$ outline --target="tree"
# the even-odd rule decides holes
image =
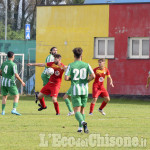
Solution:
[[[31,39],[35,39],[36,37],[36,5],[58,5],[62,2],[65,1],[67,5],[68,4],[83,4],[85,0],[11,0],[7,0],[7,14],[8,12],[7,21],[7,39],[17,40],[18,39],[24,40],[24,36],[25,24],[30,24],[31,30]],[[4,35],[5,13],[5,4],[6,0],[0,0],[0,39],[4,39]],[[19,35],[20,34],[22,35]]]
[[[84,1],[86,0],[65,0],[66,4],[84,4]]]

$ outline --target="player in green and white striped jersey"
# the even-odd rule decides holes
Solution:
[[[88,82],[89,82],[95,78],[95,75],[90,65],[89,64],[82,61],[82,54],[83,50],[80,48],[74,48],[73,51],[75,60],[73,63],[69,64],[67,70],[65,74],[65,80],[67,80],[67,81],[71,80],[71,95],[72,103],[74,108],[75,116],[79,123],[79,125],[78,132],[82,132],[82,125],[85,133],[88,133],[87,124],[85,121],[85,118],[84,109],[86,105],[88,97]]]
[[[3,97],[2,100],[2,115],[5,115],[5,106],[7,98],[8,92],[11,95],[15,96],[14,97],[13,110],[11,112],[12,114],[21,115],[21,114],[16,111],[16,107],[18,106],[19,96],[17,87],[15,83],[15,77],[20,81],[23,86],[25,86],[25,84],[19,76],[17,72],[17,65],[13,62],[14,60],[14,53],[10,51],[8,53],[7,52],[8,60],[3,63],[0,69],[0,75],[2,75],[1,88],[1,93]]]
[[[50,50],[50,55],[48,55],[45,61],[45,63],[52,62],[54,62],[54,55],[57,54],[57,48],[56,47],[52,47]],[[48,83],[50,76],[46,74],[47,68],[46,66],[43,72],[42,71],[41,77],[43,81],[43,86],[44,86]]]
[[[52,47],[50,50],[50,55],[47,56],[45,62],[46,63],[50,62],[54,62],[54,55],[57,54],[57,48],[56,47]],[[46,66],[43,72],[42,71],[41,77],[43,81],[43,86],[45,86],[48,82],[50,77],[51,76],[47,75],[47,68]],[[36,104],[38,100],[37,96],[39,93],[40,92],[35,92],[36,97],[35,102]],[[41,106],[39,103],[38,105],[41,107]],[[43,96],[43,100],[44,102],[44,98]]]

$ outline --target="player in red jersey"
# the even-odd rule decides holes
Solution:
[[[62,77],[63,73],[66,68],[66,66],[64,66],[61,62],[61,55],[59,54],[55,54],[54,57],[54,62],[49,62],[45,64],[46,63],[30,63],[26,65],[30,66],[34,66],[45,67],[49,67],[54,69],[54,74],[52,75],[51,76],[48,83],[43,87],[38,95],[35,96],[40,100],[40,105],[38,106],[42,106],[37,110],[40,111],[47,108],[46,104],[45,106],[45,101],[43,99],[44,95],[50,95],[52,97],[52,101],[53,101],[56,112],[56,115],[59,115],[60,113],[59,109],[59,105],[57,101],[57,98],[59,91],[62,79]]]
[[[109,95],[107,91],[104,87],[104,84],[103,84],[106,74],[109,80],[110,85],[113,87],[114,87],[112,79],[110,75],[110,74],[109,70],[105,67],[104,68],[105,64],[105,59],[99,59],[98,61],[99,67],[98,67],[93,70],[96,76],[95,80],[93,84],[92,95],[93,99],[90,106],[90,110],[89,114],[92,115],[94,108],[96,102],[99,96],[103,97],[104,99],[104,100],[101,105],[99,109],[97,110],[103,114],[101,115],[105,115],[105,112],[104,114],[103,109],[107,104],[110,100],[110,99]]]

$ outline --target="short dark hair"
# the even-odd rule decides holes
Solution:
[[[55,48],[57,47],[52,47],[50,50],[50,54],[54,48]]]
[[[100,58],[99,60],[98,58],[98,63],[100,61],[105,62],[105,59],[104,58]]]
[[[7,57],[10,58],[12,58],[14,54],[14,52],[10,51],[7,53]]]
[[[83,51],[82,48],[78,47],[76,48],[74,48],[73,51],[74,55],[76,58],[80,58],[80,56],[81,56]]]
[[[61,55],[60,54],[56,54],[55,53],[54,58],[61,58]]]

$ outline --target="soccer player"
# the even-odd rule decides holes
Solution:
[[[0,114],[5,115],[5,107],[7,99],[7,97],[8,93],[13,96],[14,96],[13,109],[11,112],[13,114],[18,115],[22,115],[16,111],[17,105],[18,107],[19,96],[17,87],[15,83],[15,77],[21,82],[22,86],[25,86],[25,84],[19,76],[17,72],[17,65],[13,62],[15,57],[13,52],[9,51],[7,54],[8,60],[4,62],[3,63],[0,69],[0,75],[2,75],[1,89],[2,97],[3,95],[2,100],[2,113]]]
[[[54,55],[57,54],[57,48],[56,47],[52,47],[50,50],[50,55],[48,55],[45,61],[45,63],[52,62],[54,62]],[[46,74],[47,67],[46,66],[43,72],[42,71],[41,77],[43,81],[43,86],[44,86],[48,83],[50,76]]]
[[[47,56],[45,62],[46,63],[50,62],[54,62],[54,55],[57,54],[57,48],[56,47],[52,47],[50,50],[50,55]],[[48,83],[50,76],[46,74],[47,68],[46,66],[43,72],[42,71],[41,77],[43,81],[43,86],[44,86]],[[37,103],[38,98],[37,100],[36,98],[35,103]],[[40,93],[38,92],[34,93],[36,94]],[[44,102],[44,98],[43,96],[43,100]]]
[[[99,67],[95,68],[94,71],[94,72],[96,76],[95,80],[93,84],[93,88],[92,95],[93,99],[90,106],[90,110],[89,114],[92,115],[94,108],[96,102],[98,98],[98,96],[100,96],[104,98],[104,100],[101,105],[99,109],[98,108],[99,113],[100,111],[102,115],[106,115],[103,111],[103,109],[107,104],[110,100],[110,99],[109,95],[107,91],[104,87],[104,85],[103,84],[106,74],[109,80],[110,86],[114,87],[112,78],[111,78],[109,70],[105,67],[105,59],[99,59],[98,61]]]
[[[148,74],[147,81],[146,88],[148,88],[150,83],[150,70]]]
[[[65,94],[63,97],[63,99],[64,99],[66,104],[69,111],[68,116],[74,115],[74,111],[73,110],[70,102],[69,97],[71,97],[71,88],[69,88],[69,89]]]
[[[77,132],[82,132],[82,125],[85,133],[88,133],[87,123],[85,121],[85,116],[84,112],[88,97],[88,82],[89,82],[95,78],[95,75],[90,65],[89,64],[82,61],[82,54],[83,50],[79,47],[73,49],[74,57],[75,61],[73,63],[69,64],[67,70],[65,74],[65,80],[67,81],[71,80],[71,97],[74,110],[75,116],[79,123],[79,127]]]
[[[42,88],[40,92],[37,96],[40,101],[41,106],[38,110],[40,111],[47,108],[45,104],[45,100],[44,102],[43,98],[45,95],[49,95],[49,93],[52,98],[53,103],[56,111],[56,115],[60,115],[59,106],[58,101],[57,103],[57,98],[59,91],[62,79],[63,72],[65,71],[66,67],[67,66],[64,66],[61,62],[61,55],[59,54],[55,54],[54,57],[54,62],[49,62],[45,64],[46,63],[30,63],[26,65],[30,66],[34,66],[45,67],[49,67],[54,69],[54,74],[52,75],[51,76],[48,83]]]

